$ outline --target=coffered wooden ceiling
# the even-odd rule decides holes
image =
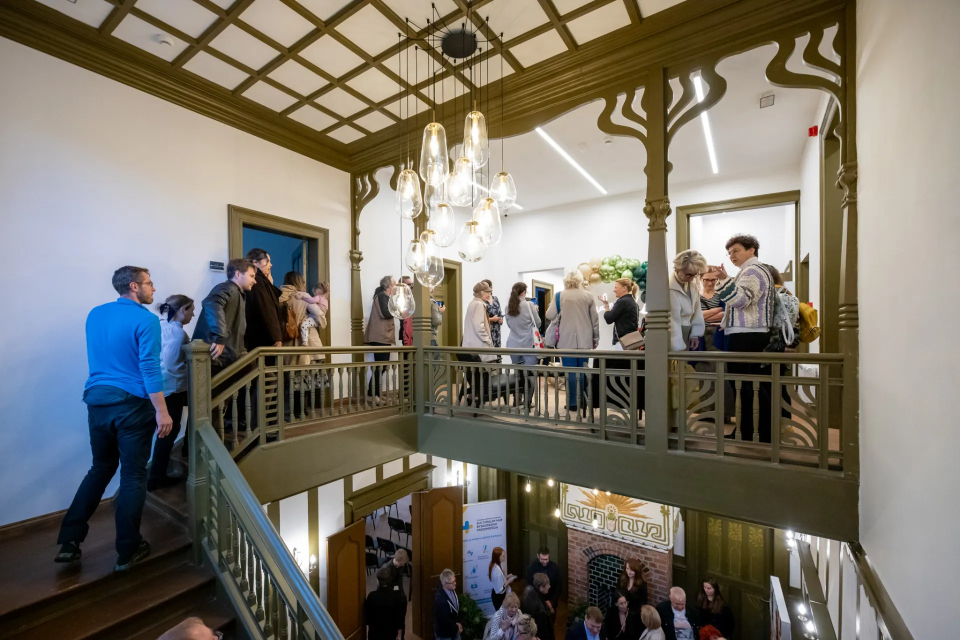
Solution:
[[[0,0],[3,9],[86,41],[116,57],[128,56],[135,62],[148,62],[175,82],[228,94],[239,108],[291,129],[294,135],[309,136],[345,158],[364,141],[400,122],[400,115],[423,112],[466,92],[474,92],[504,75],[520,74],[549,60],[574,53],[589,43],[641,24],[645,19],[685,0]],[[485,40],[480,58],[456,64],[431,47],[423,51],[423,39],[466,23]],[[400,97],[411,95],[402,113]]]

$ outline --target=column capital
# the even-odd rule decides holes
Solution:
[[[351,268],[354,270],[360,270],[360,264],[363,260],[363,256],[362,251],[354,249],[349,251],[349,256],[351,264]]]
[[[836,184],[837,187],[842,189],[844,193],[842,203],[844,207],[857,202],[857,190],[858,170],[856,160],[842,164],[838,172],[838,178]]]
[[[668,195],[657,198],[647,199],[645,204],[642,210],[649,220],[648,231],[667,230],[666,220],[672,212]]]

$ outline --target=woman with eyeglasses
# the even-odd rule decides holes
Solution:
[[[700,303],[699,280],[702,274],[708,271],[708,263],[702,254],[694,250],[687,250],[678,254],[673,262],[674,270],[670,273],[669,286],[671,301],[671,315],[670,330],[672,351],[697,350],[705,327],[703,314]]]

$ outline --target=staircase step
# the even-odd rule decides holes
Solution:
[[[0,638],[69,610],[78,610],[105,597],[136,590],[170,568],[188,562],[190,542],[180,527],[162,515],[150,504],[144,508],[140,532],[151,545],[151,555],[132,571],[119,574],[112,572],[117,559],[115,548],[114,510],[112,502],[103,502],[89,522],[90,529],[86,539],[81,545],[83,556],[79,562],[68,564],[57,564],[52,561],[59,548],[56,542],[62,516],[58,514],[20,529],[14,528],[3,535],[3,552],[0,556]]]
[[[226,638],[234,637],[236,624],[234,613],[230,608],[213,599],[185,610],[177,612],[167,619],[152,627],[132,636],[128,636],[127,640],[155,640],[164,633],[187,618],[197,617],[203,620],[204,624],[214,630],[222,632]]]
[[[198,602],[204,602],[213,598],[216,590],[215,578],[209,570],[187,564],[180,564],[172,566],[167,565],[167,571],[139,583],[136,588],[128,588],[91,603],[87,606],[72,610],[10,637],[17,640],[49,638],[57,638],[63,640],[80,640],[95,638],[107,640],[128,638],[165,621],[178,612],[187,610]]]
[[[159,489],[153,492],[148,492],[146,500],[148,504],[152,506],[163,515],[179,526],[185,534],[188,530],[188,505],[185,482],[176,485]],[[185,469],[182,473],[185,477],[189,470]]]

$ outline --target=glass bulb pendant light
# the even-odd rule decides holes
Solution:
[[[393,294],[389,298],[388,308],[393,316],[400,320],[404,320],[410,317],[414,314],[416,307],[415,300],[411,288],[402,282],[395,285]]]
[[[478,223],[478,232],[486,245],[492,246],[498,243],[502,237],[502,228],[500,216],[499,206],[496,200],[490,197],[484,197],[473,211],[473,220]]]
[[[406,251],[404,260],[407,268],[415,274],[423,268],[425,260],[425,253],[423,243],[417,239],[411,240]]]
[[[417,279],[423,286],[432,287],[441,283],[445,274],[444,269],[443,260],[440,249],[435,243],[435,231],[428,229],[422,233],[420,242],[424,249],[424,263],[422,269],[416,272]]]
[[[445,130],[441,124],[433,122],[424,127],[423,137],[419,168],[420,174],[426,184],[432,186],[440,186],[446,179],[449,172],[449,161]]]
[[[453,208],[444,201],[437,206],[430,219],[430,227],[435,232],[434,239],[436,246],[444,248],[452,246],[456,240],[456,222]]]
[[[489,140],[484,115],[479,111],[475,109],[466,115],[464,130],[463,155],[476,167],[483,167],[489,158]]]
[[[466,222],[460,234],[458,246],[458,255],[464,260],[471,262],[478,262],[483,258],[486,250],[486,245],[479,233],[478,224],[474,219]]]
[[[423,208],[423,201],[420,186],[420,181],[418,175],[411,169],[406,169],[400,172],[397,185],[396,206],[397,213],[404,219],[410,220],[419,216]]]
[[[446,183],[444,182],[437,186],[426,184],[424,188],[424,207],[428,218],[432,217],[435,213],[438,206],[446,200],[445,191],[446,193]]]
[[[493,178],[490,190],[491,196],[496,200],[500,208],[501,212],[506,213],[515,204],[517,196],[517,192],[514,180],[508,172],[502,171]]]
[[[473,171],[470,159],[465,157],[461,157],[454,164],[453,170],[446,184],[446,190],[447,202],[456,206],[468,206],[472,203],[473,193]]]

